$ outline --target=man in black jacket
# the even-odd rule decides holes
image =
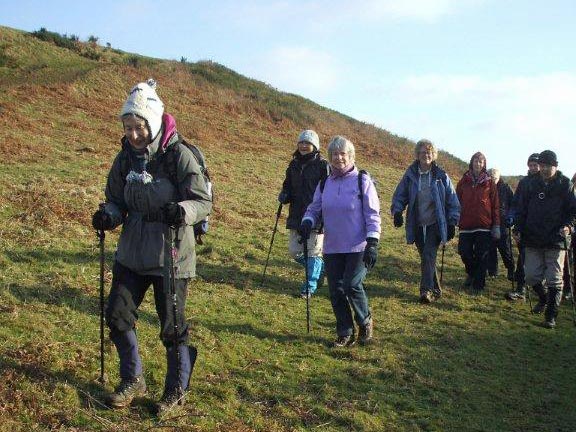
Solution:
[[[517,203],[516,229],[525,248],[525,273],[526,283],[531,286],[544,282],[540,289],[535,290],[539,298],[538,304],[533,309],[534,313],[545,312],[545,327],[554,329],[562,293],[564,261],[568,244],[576,222],[576,194],[569,179],[557,169],[558,163],[556,154],[547,149],[539,155],[540,176],[530,178],[520,192]]]
[[[540,169],[538,163],[539,153],[532,153],[527,160],[528,174],[520,180],[516,188],[508,214],[505,220],[505,224],[507,228],[513,227],[517,210],[516,211],[518,197],[522,189],[532,176],[539,176],[539,171]],[[518,254],[515,274],[514,279],[516,282],[516,290],[507,293],[505,297],[511,301],[525,300],[526,293],[524,267],[524,246],[515,238],[518,248]],[[534,288],[538,290],[539,286]]]

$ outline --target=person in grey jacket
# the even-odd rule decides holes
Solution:
[[[164,112],[164,106],[157,94],[155,81],[151,79],[133,87],[120,113],[124,133],[121,150],[115,158],[109,173],[105,191],[106,201],[93,216],[92,224],[95,229],[111,230],[120,225],[122,229],[115,256],[112,285],[107,304],[106,319],[111,338],[118,352],[121,382],[105,401],[112,408],[128,407],[134,398],[145,394],[146,388],[136,334],[137,311],[149,287],[153,287],[156,310],[160,320],[160,337],[166,349],[167,371],[163,396],[157,405],[159,414],[184,400],[181,392],[187,389],[192,366],[187,345],[188,326],[184,315],[188,281],[195,276],[196,258],[193,224],[203,219],[210,213],[212,205],[210,195],[199,165],[191,151],[182,143],[173,117]],[[177,300],[177,312],[174,318],[170,285],[172,269]],[[179,334],[174,334],[175,318]]]
[[[436,263],[437,251],[440,244],[445,244],[455,236],[455,228],[460,218],[460,204],[452,183],[447,173],[437,165],[436,161],[438,152],[433,143],[424,139],[417,142],[415,149],[415,155],[416,159],[408,168],[397,186],[392,198],[391,213],[394,219],[394,225],[399,228],[404,224],[403,211],[407,206],[406,240],[408,244],[416,243],[421,261],[420,303],[426,304],[430,303],[441,296],[441,288],[436,271]]]

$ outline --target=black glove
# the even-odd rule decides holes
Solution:
[[[185,212],[183,208],[175,202],[168,202],[162,209],[163,217],[163,221],[167,224],[174,227],[183,225],[185,218]]]
[[[287,204],[290,202],[290,198],[288,193],[284,191],[281,191],[278,197],[278,201],[282,204]]]
[[[514,220],[513,216],[508,216],[505,220],[505,226],[509,228],[513,227],[514,225]]]
[[[400,227],[402,226],[404,222],[404,218],[403,217],[402,212],[398,212],[394,213],[394,226],[396,227]]]
[[[453,225],[448,225],[447,228],[447,241],[448,241],[452,240],[455,236],[455,226]]]
[[[308,219],[306,219],[302,221],[300,226],[297,230],[303,241],[307,241],[309,239],[311,231],[312,231],[312,221]]]
[[[377,261],[378,251],[378,239],[370,237],[368,237],[366,241],[367,243],[365,248],[363,257],[363,261],[367,268],[368,269],[372,269]]]
[[[113,225],[111,216],[107,213],[106,213],[104,209],[100,209],[94,213],[92,219],[92,225],[95,230],[110,230],[114,227]]]

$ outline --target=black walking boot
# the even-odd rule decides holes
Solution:
[[[156,408],[157,416],[161,417],[166,414],[171,410],[178,406],[184,405],[186,393],[177,388],[173,388],[169,389],[165,389],[163,394],[160,400],[156,404]]]
[[[540,314],[545,311],[547,300],[547,291],[541,283],[539,283],[535,285],[534,284],[533,289],[538,297],[538,302],[534,307],[531,312],[535,314]]]
[[[556,324],[555,320],[557,316],[559,307],[561,300],[562,290],[561,286],[559,287],[548,287],[548,295],[546,308],[545,313],[545,319],[544,326],[547,328],[555,328]]]
[[[146,385],[144,377],[141,374],[140,376],[122,380],[113,393],[109,394],[106,399],[106,405],[114,409],[118,409],[126,407],[130,405],[134,398],[144,396],[146,393]]]

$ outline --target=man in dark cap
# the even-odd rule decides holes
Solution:
[[[539,154],[540,175],[530,178],[518,195],[515,228],[525,249],[525,260],[524,264],[526,283],[534,287],[539,299],[538,303],[533,309],[533,313],[545,313],[544,327],[554,328],[562,293],[563,277],[563,269],[569,236],[573,233],[576,222],[576,194],[569,179],[558,170],[558,161],[554,151],[546,150]]]
[[[508,228],[513,227],[515,218],[517,203],[517,199],[522,189],[531,177],[538,176],[539,174],[539,167],[538,163],[539,153],[532,153],[527,160],[528,171],[526,176],[521,179],[518,184],[505,223]],[[516,290],[510,292],[506,294],[506,298],[511,301],[525,300],[526,290],[525,285],[524,262],[524,248],[520,242],[516,239],[519,251],[514,279],[516,283]]]

